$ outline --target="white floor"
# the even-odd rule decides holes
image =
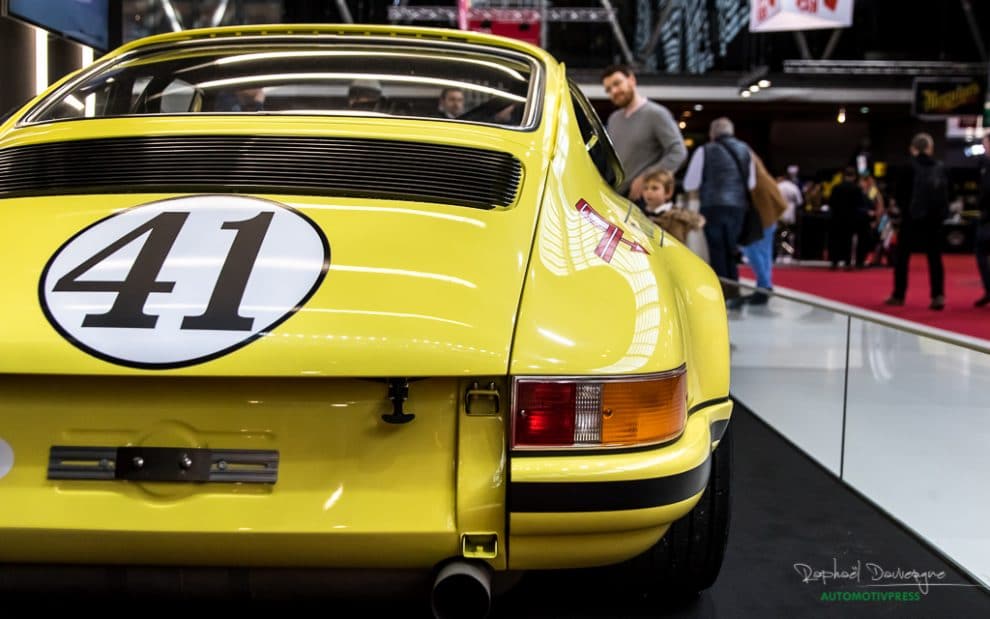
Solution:
[[[813,307],[796,300],[773,298],[767,306],[746,308],[730,317],[733,395],[818,462],[939,549],[976,578],[990,586],[990,450],[990,352],[979,352],[887,326]],[[781,289],[786,294],[802,298],[809,297]]]

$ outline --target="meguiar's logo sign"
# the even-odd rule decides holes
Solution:
[[[914,115],[921,117],[939,117],[969,115],[977,115],[982,113],[985,89],[981,82],[975,79],[916,79],[914,83]]]

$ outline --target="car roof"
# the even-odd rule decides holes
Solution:
[[[489,34],[446,28],[431,28],[404,26],[363,24],[273,24],[269,25],[231,26],[187,30],[151,36],[129,42],[107,54],[104,59],[146,48],[199,41],[204,42],[212,40],[227,42],[238,39],[262,37],[283,38],[289,37],[298,38],[327,36],[358,37],[380,40],[385,37],[406,42],[453,42],[506,49],[524,53],[538,59],[548,65],[557,64],[556,59],[540,47],[518,40]]]

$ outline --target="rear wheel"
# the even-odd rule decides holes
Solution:
[[[730,485],[732,450],[732,424],[730,423],[712,457],[712,469],[705,491],[695,508],[684,517],[672,524],[666,535],[651,548],[625,565],[626,572],[644,593],[656,593],[677,597],[692,596],[709,587],[715,582],[721,568],[728,537],[730,514]]]

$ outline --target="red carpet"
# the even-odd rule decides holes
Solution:
[[[830,271],[827,266],[794,266],[778,264],[774,266],[773,279],[775,287],[791,289],[930,326],[974,337],[990,340],[990,306],[975,309],[972,304],[983,292],[974,256],[970,254],[947,254],[943,256],[946,274],[946,308],[940,312],[927,309],[930,301],[927,261],[923,253],[911,256],[906,302],[904,306],[892,307],[882,304],[893,289],[893,268],[879,267],[853,271]],[[748,266],[740,265],[740,278],[753,279],[754,275]]]

